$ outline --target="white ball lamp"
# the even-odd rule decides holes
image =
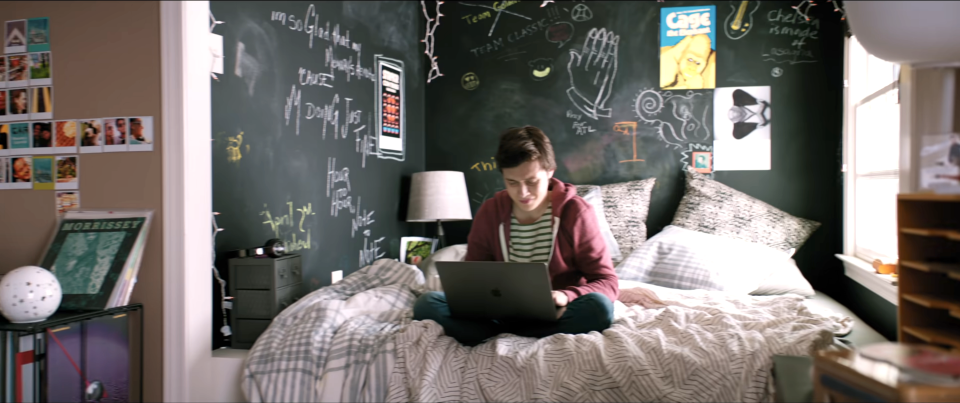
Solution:
[[[36,266],[23,266],[7,273],[0,280],[0,312],[8,320],[13,323],[30,323],[44,321],[57,311],[62,299],[62,289],[55,275],[46,269]]]

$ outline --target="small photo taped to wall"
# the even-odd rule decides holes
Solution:
[[[31,52],[50,51],[50,42],[49,17],[42,17],[40,18],[32,18],[27,21],[27,51]]]
[[[0,124],[0,156],[5,156],[10,155],[9,151],[10,145],[10,129],[9,125],[5,124]]]
[[[57,191],[55,193],[57,210],[58,214],[62,214],[70,210],[77,210],[80,206],[80,198],[79,191]]]
[[[79,181],[79,175],[80,171],[79,166],[79,155],[71,155],[69,156],[57,156],[55,160],[56,164],[55,168],[56,172],[56,182],[55,189],[60,190],[73,190],[78,189]]]
[[[80,136],[80,153],[99,153],[103,152],[103,136],[101,119],[97,118],[98,119],[87,119],[79,120],[79,129],[78,136]]]
[[[30,153],[32,149],[32,137],[30,133],[29,123],[25,122],[14,123],[6,124],[9,135],[9,144],[10,146],[9,155],[25,155]]]
[[[55,187],[54,156],[33,156],[33,189],[38,190],[53,190]]]
[[[9,121],[20,120],[25,120],[29,119],[29,97],[27,88],[15,88],[7,90],[7,113]]]
[[[41,87],[30,87],[31,93],[29,98],[31,107],[30,108],[30,115],[31,119],[52,119],[54,106],[52,86],[43,86]]]
[[[27,37],[26,20],[12,20],[10,21],[6,21],[4,31],[5,35],[5,39],[4,43],[5,47],[5,54],[26,52],[27,48]]]
[[[140,117],[133,117],[129,118],[129,151],[153,151],[154,133],[153,116],[142,116]]]
[[[119,152],[128,151],[127,136],[129,126],[127,118],[103,118],[104,140],[104,152]]]
[[[51,52],[47,51],[48,52],[35,52],[29,54],[30,69],[29,70],[29,86],[47,86],[52,85],[52,65]]]
[[[4,55],[0,55],[0,89],[7,88],[7,64],[6,60],[8,58]],[[5,110],[5,105],[4,108]]]
[[[34,121],[29,123],[30,130],[32,138],[32,142],[31,153],[36,154],[46,154],[50,153],[53,145],[53,133],[52,122],[48,121]]]
[[[9,189],[31,189],[33,176],[32,169],[32,157],[28,156],[20,156],[16,157],[10,157],[11,171],[11,176],[12,180]]]
[[[0,157],[0,190],[8,189],[12,179],[10,169],[10,158],[4,157]]]
[[[29,83],[29,58],[27,54],[20,54],[16,55],[6,55],[7,87],[26,87]]]
[[[77,153],[77,141],[78,125],[77,121],[71,120],[61,120],[53,122],[54,136],[54,146],[51,152],[56,154]]]

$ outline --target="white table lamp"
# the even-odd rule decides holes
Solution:
[[[406,221],[411,222],[437,222],[437,234],[440,241],[439,247],[443,247],[445,243],[444,234],[441,222],[446,221],[454,221],[471,220],[472,216],[464,174],[459,171],[428,171],[413,174],[411,184],[408,209]]]

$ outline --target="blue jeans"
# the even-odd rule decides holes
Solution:
[[[601,332],[612,324],[613,316],[613,304],[606,295],[598,293],[591,293],[578,297],[567,305],[567,309],[557,322],[533,321],[516,321],[467,319],[452,317],[444,292],[431,291],[420,296],[414,306],[414,320],[433,320],[443,327],[446,335],[451,336],[465,346],[474,346],[501,333],[512,333],[520,336],[540,338],[559,333],[568,334],[580,334],[595,331]]]

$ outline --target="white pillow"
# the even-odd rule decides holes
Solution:
[[[805,278],[793,259],[788,259],[788,263],[784,265],[777,265],[771,268],[772,272],[762,283],[757,289],[750,293],[752,295],[771,295],[794,294],[806,297],[811,297],[815,295],[815,291],[810,284]]]
[[[758,290],[772,274],[787,271],[793,263],[788,254],[764,245],[695,231],[675,226],[669,225],[630,254],[617,269],[618,278],[678,289],[702,289],[747,294]]]
[[[458,244],[445,247],[435,252],[422,261],[418,266],[424,274],[426,286],[426,291],[443,291],[438,272],[436,268],[436,262],[441,261],[463,261],[467,251],[467,244]]]

